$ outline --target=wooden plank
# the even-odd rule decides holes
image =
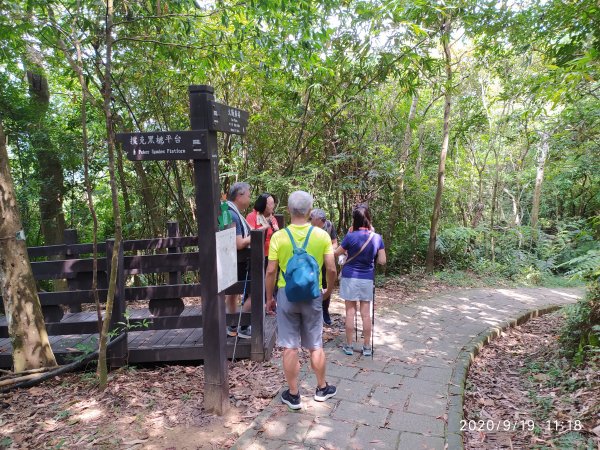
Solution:
[[[158,333],[157,333],[150,339],[145,342],[144,346],[147,347],[153,348],[157,346],[161,346],[160,344],[163,340],[166,341],[170,341],[174,336],[173,329],[166,329],[164,334]]]
[[[124,258],[124,267],[125,273],[130,274],[163,273],[163,272],[180,271],[182,272],[198,270],[199,260],[198,253],[174,253],[170,254],[144,255],[128,256]]]
[[[125,299],[130,301],[135,300],[163,299],[170,298],[193,297],[200,296],[201,290],[201,284],[181,284],[177,285],[164,285],[156,286],[134,287],[125,288]]]
[[[132,345],[135,346],[137,341],[144,338],[144,333],[140,331],[132,331],[128,332],[128,346],[130,349]]]
[[[80,259],[58,260],[31,262],[32,271],[36,280],[51,279],[56,279],[72,277],[78,272],[92,272],[93,268],[93,260],[90,258],[78,258]],[[106,259],[98,259],[98,271],[106,271]]]
[[[156,362],[179,361],[197,361],[204,360],[205,356],[205,351],[203,347],[199,347],[161,348],[142,348],[130,349],[129,354],[129,364]]]
[[[252,333],[250,341],[251,343],[251,357],[253,361],[263,361],[265,356],[264,347],[264,331],[265,309],[265,291],[264,246],[266,233],[263,228],[262,230],[251,230],[251,237],[252,258],[250,267],[251,273],[251,293],[253,291],[251,307],[251,317]]]
[[[171,341],[169,342],[164,341],[163,344],[166,347],[181,347],[183,342],[192,334],[194,329],[179,329],[173,330],[175,333],[175,335]]]
[[[172,330],[167,329],[165,330],[155,330],[145,331],[141,333],[148,333],[148,336],[142,341],[137,342],[136,348],[150,348],[152,347],[151,343],[156,342],[166,335]]]
[[[63,244],[46,246],[28,247],[28,254],[30,258],[36,258],[63,255],[71,253],[76,254],[93,254],[93,243],[82,243],[80,244]],[[98,243],[97,250],[99,254],[105,252],[105,243]]]
[[[90,321],[97,322],[97,315],[96,311],[84,311],[86,312],[74,313],[69,313],[65,314],[65,315],[61,321],[61,323],[82,322],[88,322]],[[104,317],[104,311],[102,311],[102,317]]]
[[[134,240],[129,240],[124,242],[124,250],[129,251],[163,249],[170,247],[197,247],[198,243],[198,238],[195,236],[190,236],[186,237],[171,237],[150,239]]]
[[[128,344],[130,346],[131,346],[133,342],[136,348],[141,345],[155,333],[158,331],[156,330],[150,330],[148,331],[140,331],[132,332],[128,333]],[[136,338],[132,341],[129,337],[130,335],[135,337]]]
[[[193,332],[192,332],[181,345],[182,347],[186,347],[202,345],[203,341],[203,329],[199,328],[193,329]]]

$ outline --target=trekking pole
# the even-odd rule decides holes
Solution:
[[[242,298],[238,320],[237,326],[236,330],[237,330],[232,357],[232,363],[236,362],[235,361],[235,357],[236,349],[239,338],[239,334],[241,319],[243,308],[246,298],[246,293],[249,274],[250,267],[247,264],[247,270],[243,290]]]
[[[356,309],[360,307],[360,303],[361,302],[357,301],[357,307],[355,310],[355,340],[358,344],[358,320],[357,322],[358,310]]]
[[[371,354],[372,360],[374,357],[374,334],[375,314],[375,281],[373,284],[373,289],[372,310],[372,319],[371,340]]]

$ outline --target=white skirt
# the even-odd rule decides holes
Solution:
[[[340,280],[340,297],[346,301],[373,301],[373,280],[354,278],[346,278],[342,276]]]

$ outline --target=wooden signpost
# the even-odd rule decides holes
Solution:
[[[203,345],[205,349],[204,372],[204,405],[206,410],[221,415],[226,411],[229,405],[229,398],[226,351],[225,306],[223,295],[219,294],[218,287],[216,253],[216,239],[221,193],[219,180],[218,163],[217,131],[245,135],[248,121],[248,112],[219,103],[214,100],[214,88],[206,85],[190,85],[189,90],[191,131],[152,132],[148,133],[124,133],[116,135],[130,160],[194,160],[194,171],[196,208],[198,221],[199,272],[201,284],[203,327]]]

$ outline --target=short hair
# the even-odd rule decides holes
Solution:
[[[362,227],[370,229],[372,223],[368,205],[364,204],[358,204],[354,209],[352,214],[353,220],[353,224],[352,226],[355,231]]]
[[[229,191],[228,200],[231,201],[235,201],[238,196],[250,190],[250,186],[248,183],[244,182],[236,182],[230,187]]]
[[[326,221],[326,214],[324,210],[320,209],[313,209],[310,214],[310,219],[318,219],[324,221]]]
[[[268,198],[272,196],[275,201],[275,199],[272,194],[266,192],[259,195],[254,204],[254,205],[253,209],[260,213],[261,214],[263,214],[266,208]]]
[[[288,200],[288,208],[292,217],[304,217],[308,216],[313,204],[313,197],[308,192],[302,191],[294,191],[289,195]]]

